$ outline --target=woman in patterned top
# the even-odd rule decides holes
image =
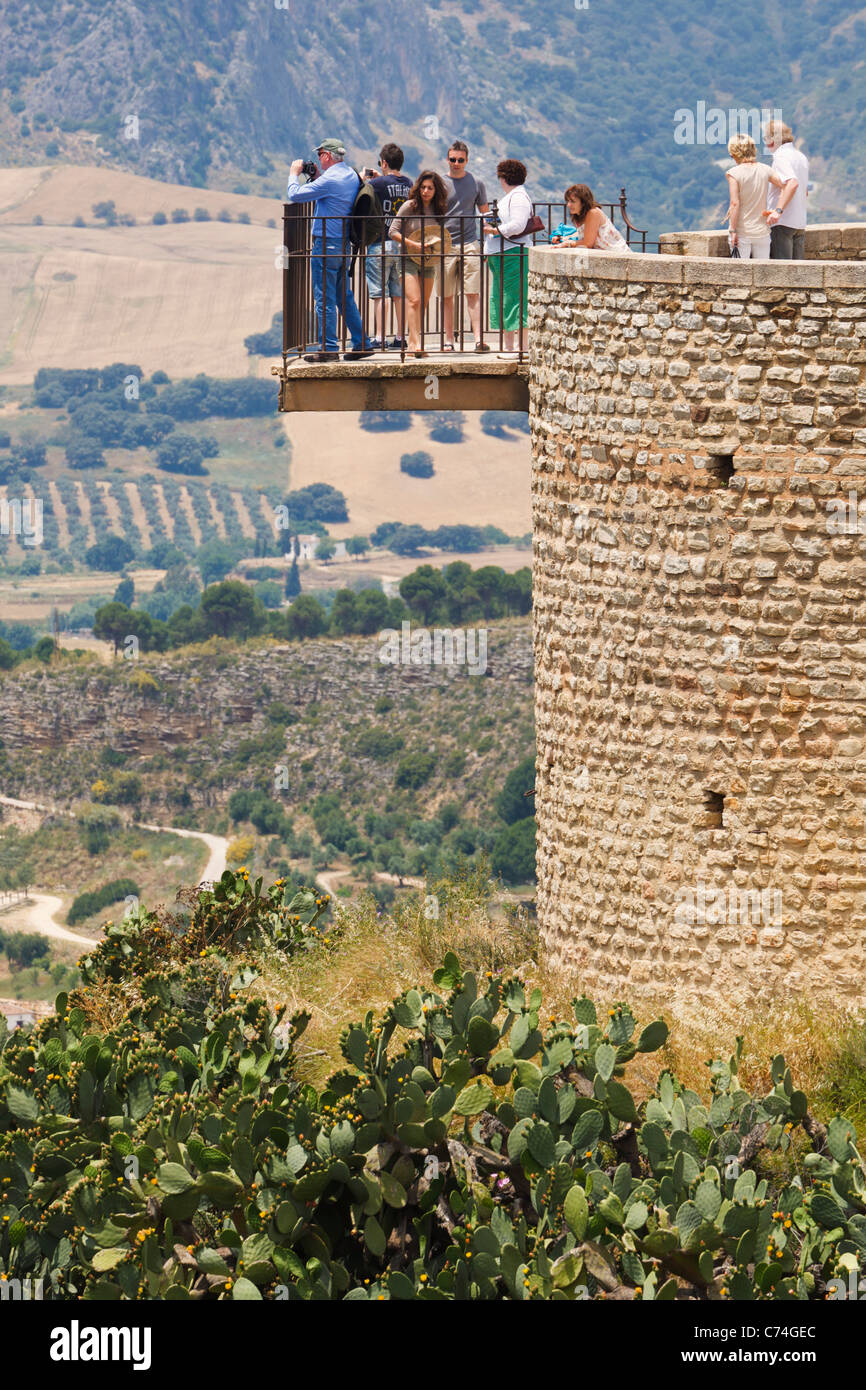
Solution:
[[[629,252],[631,248],[596,202],[591,189],[585,184],[569,186],[564,195],[570,222],[583,233],[579,240],[562,240],[563,249],[593,249]]]

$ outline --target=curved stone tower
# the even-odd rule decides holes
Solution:
[[[539,922],[550,959],[578,970],[582,984],[611,996],[831,996],[852,1002],[866,998],[866,263],[837,257],[866,257],[866,226],[814,237],[808,252],[838,259],[760,263],[684,255],[639,256],[535,249],[531,255],[532,400]]]

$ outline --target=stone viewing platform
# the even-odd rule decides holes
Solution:
[[[646,256],[534,248],[530,261],[530,407],[533,453],[539,923],[551,962],[577,969],[581,987],[628,997],[832,997],[860,1004],[866,989],[866,225],[812,228],[804,262],[729,260],[723,232],[680,233],[661,239],[675,253]]]

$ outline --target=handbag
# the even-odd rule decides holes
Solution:
[[[510,237],[503,237],[504,240],[514,242],[519,241],[522,237],[539,233],[546,230],[544,221],[536,214],[533,212],[523,229],[515,235]]]
[[[539,233],[545,231],[545,225],[541,217],[536,214],[533,214],[522,231],[519,236],[523,236]]]

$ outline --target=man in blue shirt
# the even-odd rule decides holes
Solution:
[[[338,304],[352,339],[352,350],[344,355],[350,360],[373,355],[369,337],[365,338],[360,315],[350,285],[348,223],[360,185],[358,175],[344,162],[346,150],[339,140],[327,139],[316,147],[322,173],[313,181],[302,185],[299,180],[303,161],[297,160],[291,164],[287,189],[287,200],[291,203],[316,203],[312,232],[312,286],[323,347],[321,351],[304,356],[307,361],[336,360],[339,356],[339,342],[337,334]]]

